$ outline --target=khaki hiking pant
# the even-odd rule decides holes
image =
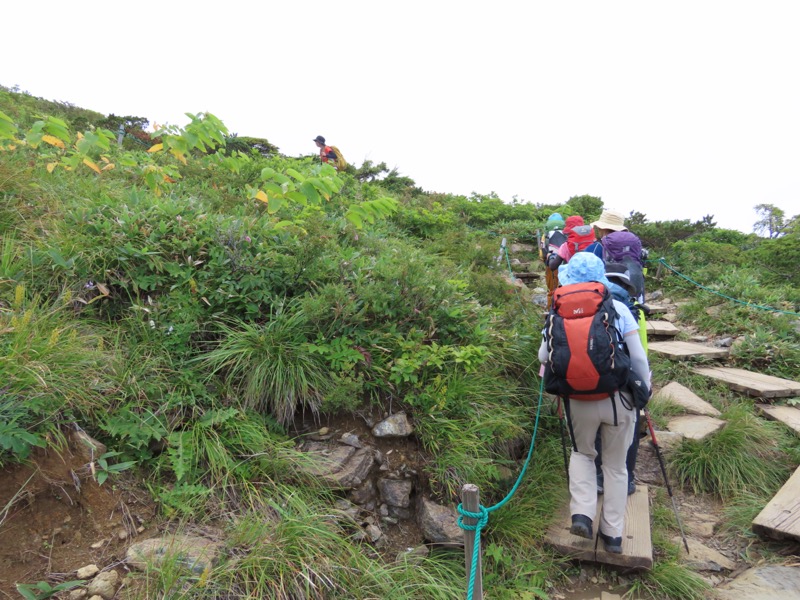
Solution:
[[[603,454],[604,496],[599,531],[610,537],[621,537],[627,500],[628,478],[626,464],[626,455],[634,435],[635,414],[629,401],[621,399],[618,393],[614,398],[593,401],[570,399],[567,413],[573,444],[569,467],[571,501],[570,505],[571,515],[582,514],[594,520],[597,512],[597,478],[594,460],[597,453],[595,449],[595,438],[599,429]]]

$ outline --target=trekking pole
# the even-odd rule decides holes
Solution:
[[[557,397],[557,413],[560,425],[560,430],[562,446],[562,451],[567,484],[569,487],[569,464],[566,446],[566,436],[564,420],[562,413],[561,397]]]
[[[644,411],[651,437],[652,443],[655,449],[660,468],[667,488],[668,494],[671,499],[674,513],[678,524],[684,545],[688,554],[690,554],[687,539],[685,535],[671,486],[667,477],[667,473],[661,451],[657,441],[654,429],[649,410],[645,407]]]

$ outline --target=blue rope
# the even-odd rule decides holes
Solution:
[[[734,298],[707,287],[695,281],[683,274],[667,263],[663,257],[651,262],[657,262],[663,265],[668,269],[680,277],[700,288],[711,293],[726,299],[749,307],[792,316],[800,316],[800,313],[782,310],[772,307],[751,303]]]
[[[481,536],[481,530],[487,525],[490,513],[504,506],[513,496],[519,487],[531,461],[536,441],[543,397],[544,381],[542,377],[540,384],[539,396],[532,438],[527,457],[520,473],[514,485],[505,498],[496,504],[488,508],[479,504],[478,512],[470,512],[463,508],[462,504],[458,505],[457,509],[460,515],[458,519],[458,526],[464,530],[475,531],[475,536],[472,559],[467,592],[467,600],[472,600],[473,596],[477,565],[480,556]],[[462,521],[465,517],[477,520],[474,525],[467,525]]]

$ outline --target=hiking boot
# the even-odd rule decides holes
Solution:
[[[570,533],[577,536],[588,539],[593,539],[592,521],[589,517],[581,514],[572,515],[572,524],[570,529]]]
[[[605,550],[610,553],[618,554],[622,553],[622,537],[615,537],[613,538],[601,532],[600,531],[599,537],[603,542]]]
[[[635,493],[636,491],[636,485],[634,480],[628,482],[628,489],[627,493],[629,496]]]

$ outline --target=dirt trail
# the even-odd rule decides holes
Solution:
[[[120,476],[109,480],[102,486],[97,485],[88,467],[90,456],[73,441],[61,452],[52,449],[35,451],[25,465],[11,465],[0,471],[0,591],[13,598],[19,597],[15,587],[16,582],[33,583],[41,580],[74,579],[76,569],[93,563],[103,568],[118,562],[124,557],[130,538],[149,535],[152,526],[155,508],[148,492],[126,483],[127,478]]]

